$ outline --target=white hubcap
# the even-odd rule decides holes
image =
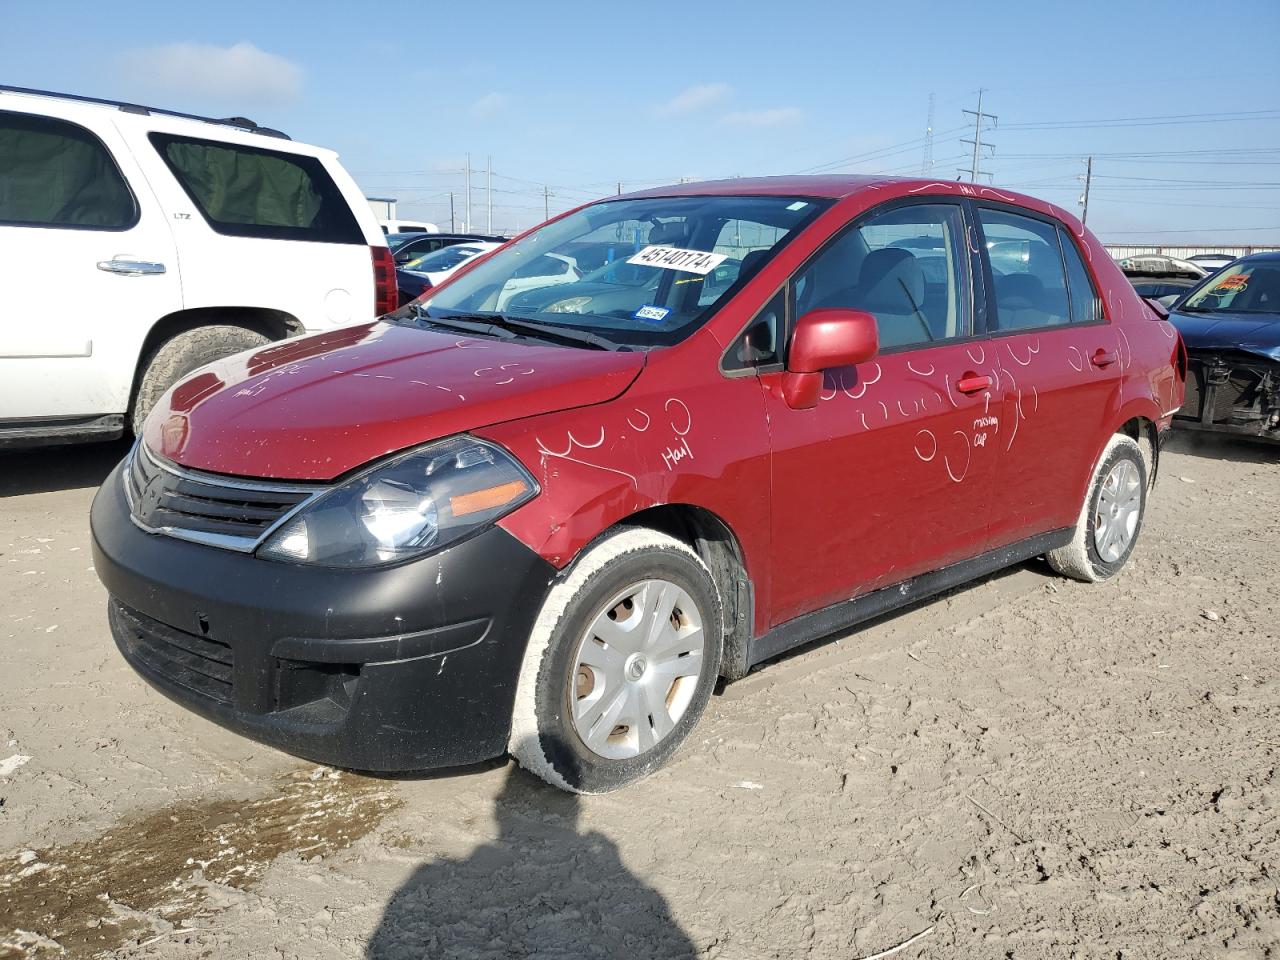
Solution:
[[[1135,535],[1142,505],[1141,480],[1136,466],[1128,459],[1117,462],[1107,474],[1100,489],[1094,519],[1094,545],[1103,562],[1113,563],[1125,554]]]
[[[608,759],[625,759],[649,751],[672,732],[691,702],[702,667],[704,646],[703,617],[687,591],[666,580],[643,580],[620,591],[599,608],[578,646],[570,678],[569,705],[575,731],[589,750]]]

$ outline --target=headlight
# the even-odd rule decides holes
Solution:
[[[592,301],[592,296],[574,296],[557,301],[544,308],[543,313],[581,313],[586,305]]]
[[[431,444],[376,467],[319,497],[275,532],[259,550],[260,557],[341,567],[372,566],[410,558],[440,548],[489,524],[532,498],[538,492],[533,478],[509,453],[495,445],[466,435]]]

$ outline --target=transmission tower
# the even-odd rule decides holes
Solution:
[[[925,138],[924,151],[921,170],[921,177],[928,177],[931,173],[934,165],[933,152],[934,117],[935,105],[935,93],[930,93],[928,101],[928,115]]]
[[[973,145],[971,168],[956,168],[961,175],[968,173],[971,182],[977,182],[980,176],[991,176],[991,172],[981,169],[981,152],[983,147],[993,151],[995,145],[983,141],[983,133],[998,126],[998,116],[983,111],[983,97],[985,89],[979,88],[977,110],[963,110],[962,112],[974,116],[974,135],[972,139],[962,139],[961,143],[969,143]],[[988,120],[992,122],[988,128],[985,124]]]

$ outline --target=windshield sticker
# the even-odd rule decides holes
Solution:
[[[1248,274],[1234,274],[1224,278],[1214,286],[1214,291],[1223,291],[1224,295],[1228,292],[1237,292],[1247,289]]]
[[[671,311],[669,308],[653,305],[644,305],[633,314],[633,318],[642,321],[653,323],[662,323]]]
[[[729,257],[725,254],[721,254],[657,245],[649,245],[628,259],[628,263],[694,273],[704,276]]]
[[[797,212],[806,208],[810,205],[806,202],[802,201],[797,201],[790,204],[785,209],[789,211]]]

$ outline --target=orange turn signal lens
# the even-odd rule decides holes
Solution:
[[[454,516],[458,517],[499,507],[509,503],[525,493],[529,487],[524,480],[516,480],[450,498],[450,507]]]

